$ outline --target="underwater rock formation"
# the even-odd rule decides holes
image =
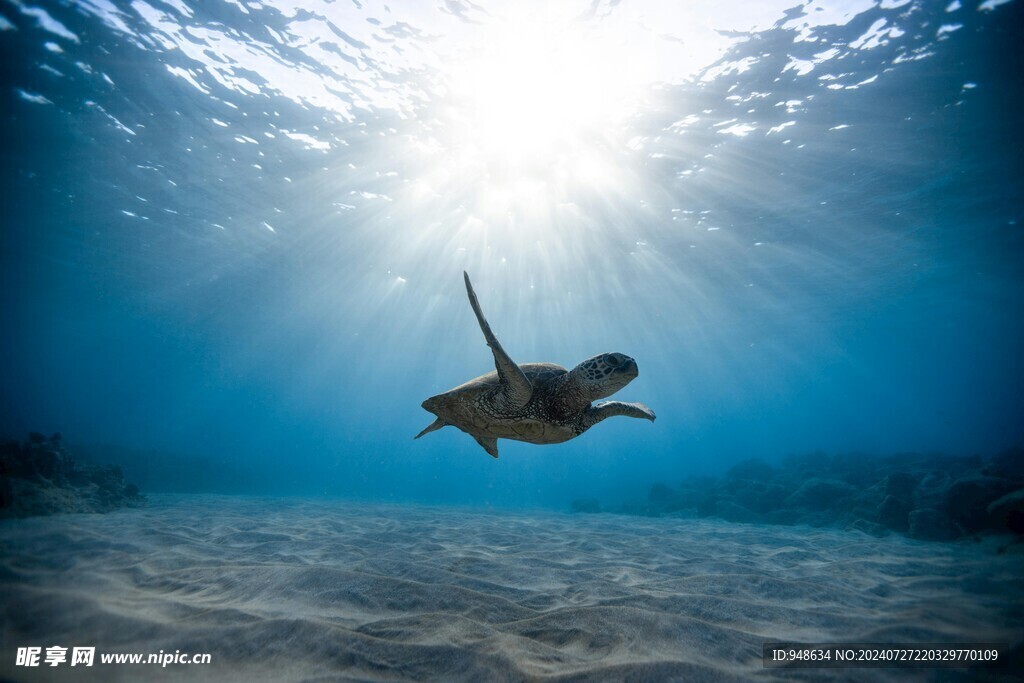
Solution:
[[[690,477],[676,488],[660,482],[653,485],[647,499],[610,507],[588,499],[586,506],[574,501],[573,512],[606,512],[660,516],[716,517],[737,523],[804,524],[817,527],[836,526],[876,535],[898,532],[919,540],[946,541],[988,533],[1024,534],[1024,449],[1009,449],[984,462],[980,457],[955,457],[938,454],[900,454],[884,457],[855,454],[836,456],[818,453],[786,457],[779,467],[754,458],[737,463],[722,478]]]
[[[989,505],[987,511],[991,519],[996,525],[1004,527],[1017,534],[1024,534],[1024,487],[1000,498]]]
[[[56,433],[49,437],[32,432],[25,442],[10,440],[0,444],[0,517],[24,517],[69,512],[107,512],[121,507],[142,505],[145,501],[135,485],[125,482],[121,468],[114,466],[87,465],[76,462],[66,451],[61,435]]]

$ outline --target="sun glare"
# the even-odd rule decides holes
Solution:
[[[561,164],[574,164],[583,156],[592,155],[637,103],[647,67],[646,49],[575,19],[535,16],[504,16],[480,32],[480,40],[462,54],[452,69],[450,78],[453,133],[452,144],[462,147],[465,153],[485,164],[492,173],[496,167],[514,175],[546,176]]]
[[[409,210],[430,228],[422,232],[423,240],[443,243],[496,262],[528,269],[542,263],[597,262],[603,255],[581,256],[596,240],[585,239],[585,235],[615,235],[618,243],[635,241],[636,216],[609,207],[637,207],[635,198],[642,194],[643,161],[629,147],[631,116],[647,107],[647,96],[658,75],[657,42],[639,21],[613,22],[580,15],[587,7],[531,3],[531,9],[507,8],[465,28],[452,42],[443,64],[433,112],[415,145],[419,182],[408,188]]]

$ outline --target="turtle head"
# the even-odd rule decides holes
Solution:
[[[634,359],[622,353],[605,353],[586,360],[575,367],[571,372],[579,386],[587,396],[590,401],[598,400],[610,396],[621,389],[638,376],[638,366]]]

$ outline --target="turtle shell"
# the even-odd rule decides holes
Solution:
[[[474,436],[505,438],[536,443],[557,443],[573,437],[572,430],[562,425],[556,424],[545,418],[544,406],[538,403],[546,394],[542,387],[551,380],[565,374],[567,370],[559,365],[547,363],[527,363],[519,366],[534,387],[534,397],[524,410],[513,415],[501,415],[489,408],[482,399],[499,386],[498,371],[489,372],[423,402],[423,408],[436,415],[446,422]]]

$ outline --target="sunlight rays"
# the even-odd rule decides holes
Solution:
[[[590,147],[635,107],[653,69],[650,47],[568,17],[549,16],[539,21],[536,15],[521,12],[500,18],[481,31],[451,67],[450,89],[452,122],[458,126],[452,143],[467,147],[483,161],[501,165],[511,174],[530,172],[534,175]]]
[[[495,231],[506,231],[510,240],[498,238],[507,252],[516,243],[530,242],[555,232],[570,236],[576,228],[587,228],[576,221],[559,218],[575,205],[601,194],[627,195],[636,189],[630,168],[622,166],[624,121],[641,106],[653,67],[653,53],[649,45],[624,32],[617,34],[602,25],[548,8],[535,8],[494,14],[448,62],[435,122],[422,149],[433,152],[424,161],[423,187],[431,188],[428,196],[459,196],[458,205],[468,216]]]

